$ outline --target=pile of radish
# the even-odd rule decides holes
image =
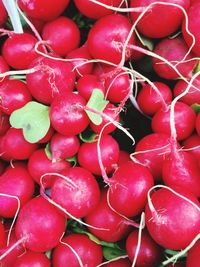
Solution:
[[[0,266],[5,267],[156,267],[200,267],[200,74],[200,1],[196,0],[70,0],[0,0],[0,187]]]

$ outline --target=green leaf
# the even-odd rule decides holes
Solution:
[[[50,147],[50,143],[47,143],[46,147],[45,148],[45,153],[48,159],[51,160],[52,160],[52,155]]]
[[[142,35],[136,30],[135,29],[136,34],[142,45],[146,47],[151,51],[153,50],[154,46],[154,44],[150,38],[145,37]]]
[[[200,62],[199,60],[193,72],[194,74],[200,71]]]
[[[27,141],[31,143],[35,143],[42,139],[45,136],[49,129],[50,125],[49,111],[49,107],[44,105],[37,102],[32,101],[30,102],[29,102],[23,107],[17,110],[16,110],[11,114],[10,119],[11,126],[18,129],[23,129],[23,133],[24,137]]]
[[[80,133],[79,136],[80,140],[85,143],[91,143],[95,141],[96,141],[97,134],[95,134],[95,133],[88,130],[85,131]]]
[[[77,163],[77,159],[76,155],[72,157],[65,159],[69,162],[72,163],[72,166],[75,167]]]
[[[106,100],[105,101],[103,92],[99,89],[94,89],[90,98],[86,106],[98,112],[103,112],[104,109],[109,102],[109,101]],[[87,115],[94,124],[99,125],[102,123],[102,117],[98,114],[95,113],[91,111],[86,110]]]
[[[195,103],[196,104],[192,104],[191,107],[197,115],[200,111],[200,105]]]
[[[103,255],[106,260],[111,260],[121,256],[126,255],[126,251],[119,248],[118,249],[114,248],[107,247],[103,247]]]

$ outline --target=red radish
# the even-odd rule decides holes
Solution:
[[[9,117],[9,116],[4,113],[5,112],[0,111],[0,135],[4,135],[9,128],[10,128]]]
[[[50,104],[55,97],[56,96],[66,92],[72,92],[74,87],[75,81],[75,75],[73,71],[72,72],[72,67],[71,63],[67,62],[60,61],[52,58],[48,58],[43,56],[40,56],[29,65],[29,68],[40,68],[33,73],[27,74],[26,79],[28,88],[35,99],[42,103],[46,104]]]
[[[183,11],[179,7],[179,6],[186,10],[189,8],[190,2],[189,0],[171,0],[170,2],[166,0],[162,1],[166,4],[161,4],[154,0],[132,0],[130,6],[130,7],[134,8],[143,7],[148,9],[140,20],[137,24],[137,28],[140,32],[146,36],[153,38],[161,38],[166,37],[175,32],[179,27],[184,17]],[[135,22],[142,13],[144,9],[139,12],[131,12],[131,19]],[[179,5],[177,6],[173,6],[169,4]],[[169,14],[173,14],[170,17]]]
[[[82,75],[90,74],[92,71],[93,67],[93,63],[87,61],[91,60],[91,56],[88,50],[88,48],[87,44],[84,44],[84,45],[80,47],[75,49],[69,53],[68,52],[67,59],[69,59],[71,63],[75,69],[75,73],[77,78],[84,76]]]
[[[194,80],[192,84],[191,86],[190,84],[189,90],[186,94],[179,99],[179,101],[181,101],[187,104],[188,105],[196,104],[200,104],[200,76],[197,76]],[[179,80],[176,84],[173,91],[174,91],[174,95],[175,97],[181,94],[186,90],[188,85],[185,81],[181,80]]]
[[[23,69],[27,69],[31,62],[39,56],[36,52],[34,48],[37,42],[37,40],[32,34],[26,33],[16,34],[12,33],[9,37],[4,43],[2,49],[2,54],[8,65],[15,69],[19,69],[19,70]]]
[[[200,136],[195,133],[194,134],[190,136],[186,139],[183,142],[183,149],[184,149],[189,153],[193,154],[198,161],[200,158]]]
[[[34,192],[34,182],[28,171],[26,167],[26,165],[14,163],[14,166],[9,166],[0,177],[0,194],[5,194],[17,197],[13,198],[5,196],[0,195],[0,215],[5,218],[10,218],[14,217],[20,204],[20,208],[27,202],[30,200]],[[19,199],[19,203],[18,204],[17,198]]]
[[[76,86],[78,93],[88,101],[94,89],[98,89],[105,93],[105,89],[103,85],[100,81],[97,76],[90,74],[85,74],[85,75],[79,78],[77,83]]]
[[[36,18],[29,17],[30,22],[32,23],[38,32],[39,33],[41,34],[44,26],[45,24],[45,22],[39,19],[34,19]]]
[[[5,22],[6,23],[8,16],[7,12],[2,1],[3,0],[0,0],[0,25],[1,27],[4,26]]]
[[[131,261],[130,260],[126,258],[121,258],[123,259],[119,259],[117,260],[111,261],[108,263],[102,266],[107,267],[131,267],[132,265]]]
[[[54,162],[48,158],[46,154],[44,149],[39,149],[33,152],[33,154],[29,157],[28,164],[28,170],[30,174],[37,183],[40,184],[40,180],[41,176],[47,173],[60,173],[65,170],[69,168],[70,166],[69,162],[62,160],[61,160]],[[53,181],[51,177],[47,176],[48,177],[42,181],[46,183],[50,186]]]
[[[158,75],[163,78],[168,79],[175,79],[180,78],[180,74],[184,77],[190,78],[194,69],[197,64],[197,60],[191,60],[194,56],[191,52],[188,56],[184,59],[185,55],[186,55],[188,51],[188,47],[185,42],[181,37],[177,37],[172,39],[166,38],[161,40],[155,47],[153,51],[154,53],[168,61],[181,73],[179,74],[170,66],[165,62],[162,60],[155,57],[152,58],[153,68]],[[186,60],[186,63],[185,61],[181,62],[183,59]]]
[[[177,187],[182,188],[189,193],[193,193],[196,197],[200,197],[200,170],[196,160],[195,160],[194,156],[187,152],[181,151],[177,152],[179,153],[172,153],[165,158],[163,165],[163,169],[162,171],[163,175],[162,177],[165,184],[166,185],[172,188]]]
[[[51,139],[50,144],[50,148],[52,155],[52,159],[53,161],[57,161],[60,159],[66,159],[74,156],[78,151],[80,146],[80,142],[78,137],[74,135],[75,136],[68,136],[62,135],[58,133],[55,133]]]
[[[150,188],[154,186],[154,181],[152,175],[149,170],[145,167],[135,163],[128,161],[119,167],[112,177],[110,179],[111,184],[109,191],[109,201],[111,206],[119,213],[127,217],[133,217],[140,214],[144,208],[147,202],[147,194]]]
[[[183,140],[187,138],[191,135],[194,130],[195,126],[196,117],[195,113],[191,107],[181,102],[175,102],[174,118],[177,137],[177,140]],[[158,112],[156,112],[152,119],[151,126],[153,131],[157,133],[164,133],[169,134],[171,133],[170,124],[170,114],[171,110],[170,105],[167,110],[160,109]]]
[[[16,223],[15,230],[16,235],[18,239],[23,239],[24,246],[32,251],[37,252],[45,252],[50,250],[55,247],[59,243],[60,239],[65,231],[66,224],[65,219],[57,209],[51,204],[47,201],[41,197],[36,197],[31,200],[23,207],[19,213]]]
[[[68,0],[58,0],[55,5],[55,1],[54,0],[50,0],[47,2],[44,0],[29,0],[23,1],[25,0],[18,0],[20,8],[27,14],[28,18],[29,16],[33,18],[45,21],[50,21],[56,18],[64,12],[64,11],[67,7],[70,1]]]
[[[117,164],[119,156],[119,146],[117,142],[112,136],[108,135],[102,135],[99,141],[99,148],[100,150],[102,163],[106,172],[109,173],[113,170],[113,167]],[[95,175],[101,175],[101,169],[99,164],[98,149],[98,140],[95,141],[90,143],[83,143],[80,147],[78,154],[78,161],[81,166],[86,169],[93,173]]]
[[[85,99],[78,94],[72,93],[66,93],[56,97],[53,101],[50,107],[50,117],[53,128],[61,134],[69,136],[76,135],[80,133],[84,130],[86,129],[89,124],[89,118],[86,113],[84,109],[86,105],[86,103]]]
[[[195,2],[191,4],[189,9],[187,12],[188,31],[186,31],[186,24],[185,20],[183,21],[182,28],[182,32],[185,40],[188,46],[191,47],[192,45],[192,50],[198,57],[200,54],[200,43],[199,28],[198,26],[200,22],[200,5],[199,1],[193,1]],[[193,40],[192,36],[195,38]],[[190,34],[192,34],[193,35],[191,36]],[[189,30],[189,33],[188,32]],[[194,45],[193,43],[194,42]]]
[[[183,249],[189,245],[199,232],[200,226],[200,206],[198,200],[194,196],[184,192],[183,190],[176,190],[176,194],[170,190],[166,188],[161,188],[152,194],[151,199],[151,205],[148,203],[145,210],[146,224],[148,230],[152,238],[160,245],[167,249],[175,250],[179,250]],[[185,196],[188,200],[184,199]]]
[[[82,168],[78,167],[74,167],[62,173],[66,178],[70,180],[70,183],[69,181],[59,177],[55,179],[51,189],[51,196],[52,200],[58,204],[73,216],[77,218],[81,218],[86,216],[96,208],[100,199],[100,190],[97,182],[94,176],[88,171]]]
[[[132,53],[131,59],[134,61],[138,61],[137,62],[145,57],[145,54],[140,51],[133,50]],[[135,45],[144,49],[147,49],[147,47],[143,45],[139,39],[139,38],[136,37],[135,41]]]
[[[5,80],[4,82],[0,84],[0,109],[5,113],[9,115],[14,111],[22,107],[27,103],[32,100],[32,97],[25,83],[20,80]]]
[[[66,263],[70,263],[70,267],[74,267],[83,266],[93,267],[97,266],[102,262],[103,256],[102,249],[101,245],[98,244],[91,240],[87,235],[83,234],[68,234],[62,239],[61,244],[58,245],[54,250],[52,254],[52,262],[54,267],[57,267],[66,266]]]
[[[195,127],[198,135],[200,136],[200,113],[198,113],[196,119]]]
[[[24,160],[28,159],[31,155],[37,148],[37,144],[31,143],[25,140],[22,129],[10,128],[8,130],[3,137],[1,144],[1,153],[5,154],[5,156],[11,159],[20,160]]]
[[[149,168],[149,169],[153,176],[155,180],[161,180],[162,178],[162,167],[164,158],[170,153],[170,136],[162,133],[152,133],[154,134],[149,134],[144,137],[136,144],[135,151],[135,155],[133,154],[137,161],[143,165]]]
[[[148,232],[149,231],[144,230],[142,231],[141,242],[135,266],[138,267],[154,267],[159,265],[160,264],[163,257],[163,252],[162,250],[151,237]],[[133,230],[129,235],[126,241],[126,249],[129,257],[131,261],[133,261],[135,256],[138,243],[138,230]]]
[[[99,203],[95,210],[85,217],[85,222],[90,225],[97,227],[102,229],[96,229],[89,227],[90,232],[94,234],[97,237],[104,241],[109,242],[116,242],[126,237],[130,229],[130,228],[123,218],[115,212],[110,208],[107,202],[107,191],[105,190],[101,192],[101,198]]]
[[[132,26],[128,18],[120,14],[112,14],[103,17],[98,20],[93,26],[90,30],[88,36],[88,47],[89,51],[93,58],[104,60],[108,61],[115,64],[119,64],[122,58],[122,51]],[[130,48],[126,47],[125,52],[125,59],[130,58],[131,54]],[[134,42],[134,34],[132,34],[130,39],[127,45],[132,45]]]
[[[139,92],[137,96],[137,102],[139,106],[143,113],[150,116],[154,115],[157,111],[163,107],[164,108],[165,108],[167,104],[171,103],[172,99],[172,92],[170,88],[165,83],[161,82],[153,82],[153,84],[156,88],[156,91],[155,88],[150,84],[145,84]]]
[[[76,6],[80,12],[81,13],[87,17],[94,19],[98,19],[106,15],[108,15],[114,13],[114,11],[113,10],[102,6],[96,3],[94,3],[89,0],[74,0]],[[103,4],[107,5],[111,7],[119,7],[122,1],[120,0],[100,0],[99,2]]]
[[[80,31],[78,27],[73,20],[63,16],[60,16],[54,20],[49,22],[45,24],[43,28],[42,35],[43,39],[46,40],[55,53],[62,57],[66,56],[69,52],[78,47],[80,42]]]
[[[119,153],[119,157],[117,165],[120,166],[125,163],[129,161],[130,159],[130,155],[127,151],[123,150],[120,150]]]
[[[0,220],[0,248],[2,248],[6,242],[6,239],[4,226],[2,222]]]
[[[3,57],[1,55],[0,58],[0,74],[4,73],[5,72],[9,71],[9,67],[7,63]],[[6,79],[8,79],[8,76],[3,77],[5,78],[0,78],[0,83]]]
[[[14,263],[13,267],[36,267],[34,266],[43,267],[50,267],[50,261],[45,254],[33,252],[32,251],[28,251],[16,259],[15,263]]]
[[[189,251],[187,255],[186,263],[186,267],[197,267],[199,266],[200,252],[200,241],[197,241],[197,242]]]
[[[110,118],[103,117],[102,119],[102,123],[98,125],[97,125],[92,122],[90,122],[90,126],[93,131],[98,134],[100,134],[101,130],[103,129],[103,134],[108,134],[112,132],[116,129],[117,126],[115,124],[118,123],[120,119],[119,111],[116,106],[110,103],[108,103],[105,108],[103,112],[104,115],[109,117]],[[112,122],[110,123],[110,120],[112,121],[112,119],[115,123],[114,125]],[[106,126],[106,123],[107,125],[109,121],[109,125]],[[102,128],[104,127],[104,129]]]

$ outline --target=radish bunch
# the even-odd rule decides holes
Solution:
[[[0,62],[0,243],[0,265],[4,267],[30,267],[35,266],[48,267],[52,266],[89,267],[105,266],[116,267],[159,267],[167,266],[200,267],[199,251],[200,227],[200,136],[199,47],[200,5],[199,1],[180,0],[161,1],[149,0],[73,0],[59,0],[55,1],[31,0],[6,1],[2,0],[0,4],[1,47]]]

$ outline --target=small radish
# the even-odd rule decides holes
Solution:
[[[73,71],[72,72],[72,67],[71,63],[59,61],[55,59],[49,58],[42,56],[40,56],[29,65],[29,68],[34,68],[38,69],[34,72],[26,75],[27,86],[30,92],[35,99],[42,103],[46,104],[50,104],[56,96],[66,92],[72,92],[74,87],[75,81],[75,75]]]
[[[119,64],[122,58],[122,52],[127,38],[131,29],[131,24],[129,20],[126,16],[119,14],[112,14],[103,17],[96,21],[96,22],[90,30],[88,36],[88,47],[89,51],[93,58],[104,60],[115,64]],[[126,47],[125,52],[125,59],[130,58],[131,52],[130,48]],[[128,43],[128,45],[134,44],[134,34],[132,34]]]
[[[98,204],[100,199],[100,190],[97,182],[94,176],[88,171],[80,167],[73,167],[62,173],[65,177],[71,181],[71,183],[64,179],[60,177],[56,178],[52,186],[51,191],[51,196],[52,200],[58,204],[73,216],[77,218],[81,218],[86,216],[94,210]]]
[[[32,97],[25,83],[19,80],[5,80],[4,82],[0,84],[0,109],[5,113],[9,115],[14,111],[22,107],[30,101],[32,100]]]
[[[161,247],[152,239],[147,230],[142,230],[141,242],[135,266],[138,267],[153,267],[158,266],[163,258],[163,252]],[[138,230],[133,230],[129,235],[126,241],[126,249],[130,260],[133,261],[135,256],[138,243]]]
[[[0,221],[0,249],[3,247],[6,242],[6,238],[5,234],[4,223],[3,225],[2,221]]]
[[[111,261],[108,263],[104,265],[101,266],[108,267],[131,267],[132,265],[131,261],[127,258],[121,258],[123,259],[119,259],[117,260]]]
[[[126,223],[124,219],[110,208],[107,202],[107,190],[105,190],[101,192],[101,198],[99,203],[95,210],[89,214],[89,215],[84,218],[86,223],[93,226],[101,228],[102,229],[95,229],[91,227],[89,227],[90,232],[94,234],[97,237],[104,241],[109,242],[116,242],[126,237],[130,230],[130,226]]]
[[[198,113],[196,119],[195,127],[197,132],[198,136],[200,136],[200,113]]]
[[[0,136],[4,135],[9,128],[10,128],[9,117],[8,115],[1,111],[0,112]]]
[[[161,82],[153,82],[153,84],[156,88],[156,91],[151,84],[145,84],[139,92],[137,96],[137,102],[140,108],[144,114],[151,116],[155,114],[161,107],[165,108],[166,104],[169,104],[172,100],[172,92],[170,88],[165,83]]]
[[[125,163],[129,161],[130,161],[130,155],[127,151],[123,150],[120,150],[119,153],[119,157],[117,165],[120,166]]]
[[[117,164],[119,156],[119,146],[117,142],[112,136],[108,135],[102,135],[99,141],[100,156],[102,160],[102,163],[106,172],[107,173],[108,173],[112,172],[113,168]],[[99,164],[98,145],[98,140],[95,141],[90,143],[83,143],[80,147],[78,154],[78,161],[81,166],[86,169],[93,173],[95,175],[101,175],[101,169]]]
[[[200,136],[195,133],[193,134],[183,141],[183,149],[184,149],[189,153],[193,154],[198,161],[200,158]]]
[[[55,53],[62,57],[66,56],[69,52],[75,49],[79,46],[80,40],[80,31],[78,27],[75,23],[74,21],[69,18],[62,16],[60,16],[54,20],[46,23],[43,28],[42,35],[43,39],[46,40]]]
[[[87,235],[83,234],[72,234],[74,233],[66,235],[62,240],[61,243],[54,250],[52,254],[52,262],[54,267],[57,267],[66,266],[66,263],[70,263],[70,267],[86,266],[91,267],[95,267],[99,265],[102,261],[103,259],[102,247],[98,244],[91,240]]]
[[[1,55],[0,58],[0,74],[4,73],[5,72],[9,71],[9,67],[7,63],[3,57]],[[6,79],[8,79],[8,76],[3,77],[5,78],[0,78],[0,83],[4,81]]]
[[[20,211],[16,222],[15,231],[16,236],[20,240],[22,239],[25,247],[30,250],[36,252],[45,252],[50,250],[55,247],[59,244],[60,239],[65,231],[66,223],[65,219],[57,209],[47,201],[41,197],[35,197],[28,202]]]
[[[80,133],[86,129],[89,124],[89,118],[86,113],[84,109],[86,105],[86,103],[85,99],[78,94],[73,93],[69,92],[56,97],[52,102],[50,108],[50,117],[53,128],[61,134],[69,136],[76,135]]]
[[[2,1],[3,0],[0,0],[0,25],[1,27],[4,26],[5,22],[6,23],[8,16],[7,12]]]
[[[200,241],[197,241],[197,242],[189,251],[187,255],[186,262],[186,267],[197,267],[199,266],[200,252]]]
[[[14,267],[37,267],[35,266],[42,267],[50,267],[50,261],[46,255],[42,253],[38,253],[30,251],[26,251],[25,253],[17,258],[13,266]]]
[[[183,249],[189,245],[199,232],[200,226],[200,208],[198,200],[194,196],[184,192],[183,190],[172,191],[166,188],[161,188],[152,194],[151,199],[151,206],[149,202],[146,206],[145,214],[146,220],[146,225],[149,232],[152,238],[160,245],[167,249],[175,250],[179,250]]]

